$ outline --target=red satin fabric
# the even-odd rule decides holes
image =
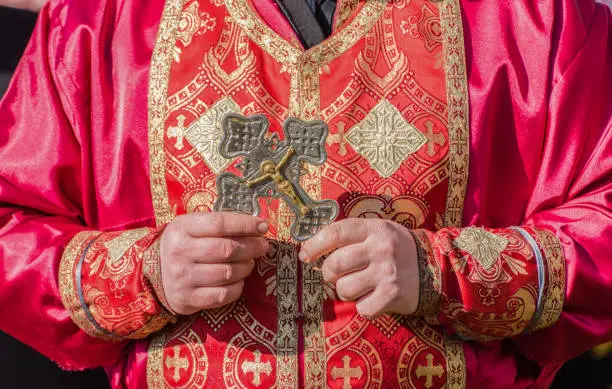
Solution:
[[[465,347],[469,387],[521,388],[546,387],[561,362],[597,344],[612,338],[612,306],[600,303],[612,299],[612,264],[608,259],[612,233],[612,15],[605,6],[596,6],[593,0],[536,2],[522,0],[510,2],[463,1],[471,115],[469,183],[463,224],[499,227],[528,223],[551,229],[561,239],[568,264],[568,284],[564,311],[557,325],[527,336],[488,344],[468,342]],[[62,250],[74,234],[85,229],[120,230],[154,224],[149,181],[147,119],[147,93],[149,64],[163,5],[163,1],[89,2],[54,0],[42,10],[40,20],[10,89],[0,105],[0,321],[0,329],[42,352],[69,370],[105,365],[113,387],[145,388],[146,340],[132,343],[109,343],[86,336],[71,320],[59,298],[57,270]]]

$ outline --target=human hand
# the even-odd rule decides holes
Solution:
[[[324,280],[335,284],[338,297],[344,301],[356,301],[356,308],[359,314],[366,317],[375,317],[384,313],[412,314],[417,310],[420,286],[416,244],[412,235],[406,227],[391,221],[379,219],[346,219],[330,225],[303,244],[300,254],[300,259],[311,263],[326,254],[331,253],[321,266]]]
[[[254,259],[265,255],[268,250],[268,242],[263,236],[268,230],[268,224],[261,219],[251,216],[232,213],[194,213],[179,216],[165,228],[160,239],[160,257],[162,282],[165,298],[172,310],[178,314],[187,315],[203,310],[219,307],[235,301],[241,296],[245,279],[254,268]]]

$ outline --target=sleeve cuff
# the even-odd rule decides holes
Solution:
[[[104,233],[92,231],[78,233],[68,244],[61,259],[59,279],[62,299],[74,322],[82,329],[91,336],[112,341],[143,338],[160,329],[174,318],[173,314],[163,307],[157,296],[163,296],[159,260],[158,232],[150,228],[143,228],[134,230]]]
[[[542,265],[539,269],[539,278],[544,282],[540,286],[540,295],[539,302],[536,313],[526,332],[533,332],[551,326],[560,318],[564,303],[566,284],[566,262],[560,242],[556,235],[546,230],[534,227],[523,227],[535,240],[537,247],[533,247],[540,251],[542,259]]]
[[[554,234],[539,228],[526,226],[507,229],[489,229],[474,227],[441,230],[435,233],[425,230],[412,230],[417,246],[420,283],[418,307],[414,315],[423,316],[427,321],[445,324],[461,337],[485,342],[514,336],[552,326],[559,318],[563,307],[565,291],[565,261],[559,240]]]
[[[436,262],[432,245],[427,231],[423,230],[413,230],[411,232],[414,238],[417,249],[417,257],[420,283],[419,292],[419,297],[417,309],[413,314],[415,316],[422,316],[429,317],[436,316],[439,310],[442,293],[441,270]]]
[[[76,234],[68,244],[63,253],[60,264],[59,279],[60,292],[63,304],[68,311],[74,323],[89,335],[93,337],[114,340],[114,336],[100,327],[92,317],[88,307],[82,300],[81,288],[78,284],[81,279],[74,276],[79,273],[78,269],[88,249],[94,242],[101,233],[96,231],[86,231]]]

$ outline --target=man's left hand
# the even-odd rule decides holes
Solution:
[[[338,297],[344,301],[356,301],[356,307],[359,314],[371,318],[387,313],[411,314],[416,311],[418,304],[420,282],[418,269],[416,244],[412,235],[406,227],[391,221],[379,219],[346,219],[329,225],[308,241],[303,244],[300,254],[300,259],[306,262],[312,262],[326,254],[330,254],[321,267],[324,280],[335,284]]]

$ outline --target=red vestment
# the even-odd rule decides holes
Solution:
[[[612,294],[612,266],[607,259],[612,237],[612,61],[610,10],[591,1],[515,2],[340,0],[332,37],[304,53],[281,14],[267,0],[115,1],[86,2],[57,0],[46,6],[13,82],[0,106],[0,328],[71,370],[105,365],[113,388],[204,387],[505,388],[546,387],[563,361],[612,337],[612,307],[606,303]],[[289,237],[290,212],[277,199],[264,205],[263,214],[274,227],[269,236],[276,250],[259,260],[239,303],[190,317],[177,318],[166,309],[159,274],[158,233],[177,213],[209,211],[216,197],[215,176],[222,171],[235,171],[235,163],[218,155],[218,121],[226,112],[263,113],[271,120],[270,131],[282,135],[281,124],[288,116],[325,120],[330,126],[327,164],[309,169],[302,182],[313,197],[338,200],[342,217],[383,217],[413,229],[420,248],[421,289],[418,313],[409,317],[386,315],[370,322],[356,314],[353,304],[341,303],[315,270],[297,261],[298,246]]]

